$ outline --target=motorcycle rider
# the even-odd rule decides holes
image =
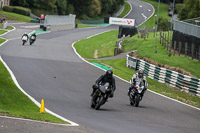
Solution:
[[[144,86],[144,90],[141,94],[141,96],[142,98],[144,94],[147,89],[147,85],[149,85],[147,83],[146,76],[144,76],[144,70],[141,69],[137,72],[139,73],[134,74],[131,80],[131,87],[129,87],[128,94],[128,96],[130,96],[131,88],[132,90],[134,86],[135,87],[136,82],[139,82],[141,86]]]
[[[96,81],[95,85],[93,85],[93,90],[91,96],[93,96],[95,92],[99,87],[100,84],[106,84],[104,83],[108,82],[110,86],[108,87],[111,87],[111,92],[109,96],[109,97],[113,97],[114,96],[114,92],[116,88],[115,81],[115,77],[114,79],[112,70],[108,70],[107,69],[106,74],[100,76]]]
[[[35,42],[36,38],[36,34],[34,32],[30,37],[30,45],[31,45]]]
[[[28,41],[29,36],[28,35],[26,31],[22,36],[22,42],[24,40]]]

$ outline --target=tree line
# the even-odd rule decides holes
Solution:
[[[200,0],[184,0],[183,3],[176,4],[176,10],[178,14],[178,16],[180,20],[184,20],[194,18],[200,17]]]
[[[45,11],[60,15],[72,14],[76,14],[78,18],[82,18],[87,17],[91,18],[100,16],[107,15],[109,16],[112,15],[123,5],[124,1],[125,0],[11,0],[11,5],[16,6],[21,6],[29,8],[32,10],[36,9],[41,11]]]

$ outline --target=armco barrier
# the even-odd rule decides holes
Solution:
[[[181,90],[183,90],[189,93],[191,93],[195,95],[200,97],[200,79],[192,77],[170,70],[153,65],[140,59],[139,59],[129,56],[129,54],[127,54],[127,59],[126,63],[127,67],[128,67],[137,71],[137,70],[142,69],[144,70],[144,74],[150,78],[158,81],[159,82],[167,84],[173,87],[177,88]]]

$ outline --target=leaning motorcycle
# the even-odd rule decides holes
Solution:
[[[28,41],[28,37],[27,36],[23,36],[22,39],[22,45],[26,45],[24,44]]]
[[[105,83],[104,85],[100,85],[96,91],[95,92],[93,96],[92,97],[91,104],[91,108],[96,108],[94,109],[99,110],[102,105],[105,104],[105,103],[107,100],[111,92],[111,88],[109,87],[109,83]]]
[[[143,93],[144,89],[144,86],[139,85],[139,83],[136,83],[135,87],[134,85],[130,92],[129,98],[130,100],[130,104],[136,107],[138,107],[141,100],[142,100],[142,96],[144,92]]]
[[[29,43],[30,43],[31,46],[35,41],[36,40],[35,36],[31,36],[30,39]]]

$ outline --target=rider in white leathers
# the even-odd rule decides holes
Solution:
[[[139,70],[138,73],[134,74],[131,80],[131,87],[129,87],[128,93],[128,97],[130,95],[131,89],[134,89],[132,88],[136,85],[135,84],[139,82],[141,86],[144,86],[144,91],[142,93],[142,98],[144,94],[147,89],[147,85],[149,85],[147,83],[146,76],[144,76],[144,71],[143,70]]]

